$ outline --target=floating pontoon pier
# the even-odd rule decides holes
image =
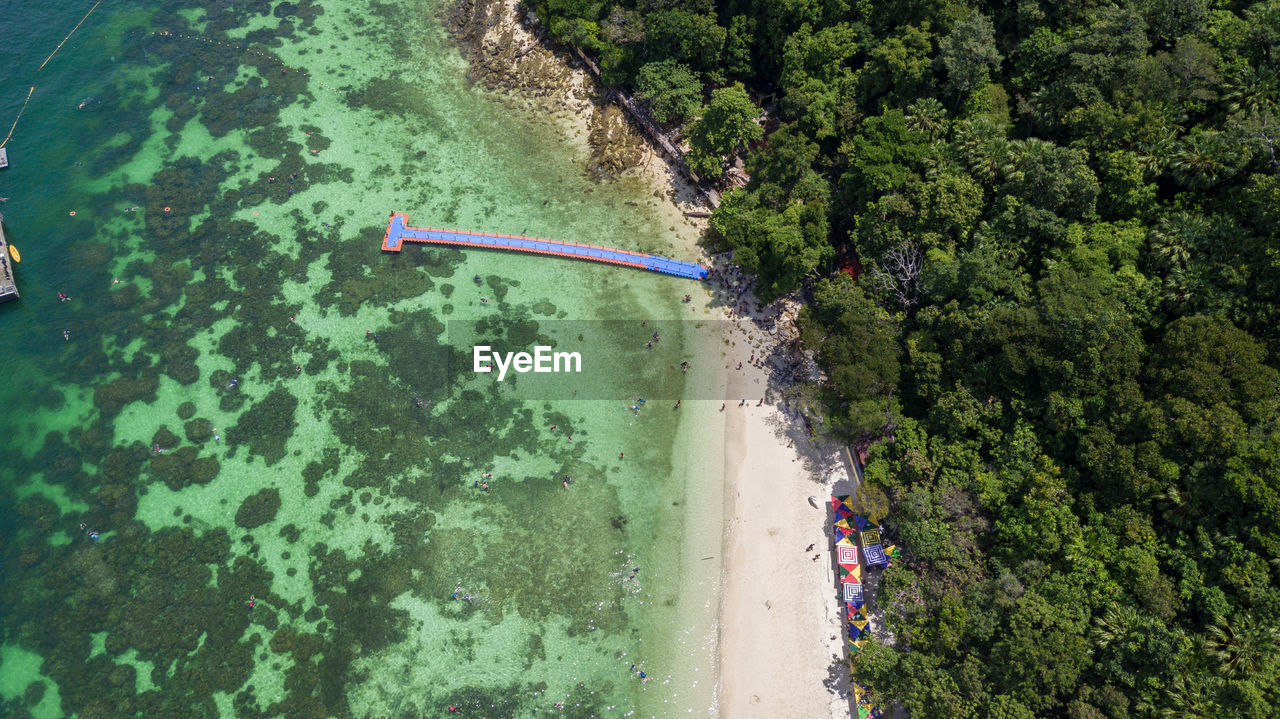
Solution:
[[[3,233],[3,215],[0,215],[0,302],[20,298],[13,271],[13,263],[10,256],[9,247]]]
[[[709,272],[708,268],[698,264],[635,252],[569,242],[508,235],[441,229],[412,227],[408,225],[409,216],[405,213],[392,213],[381,248],[389,252],[400,252],[405,242],[475,247],[545,254],[633,267],[696,280],[705,279]]]

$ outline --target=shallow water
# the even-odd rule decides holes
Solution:
[[[542,257],[413,247],[395,256],[377,250],[389,211],[408,211],[415,223],[545,236],[670,254],[680,245],[649,189],[632,180],[595,185],[583,172],[584,151],[551,117],[513,108],[467,86],[465,64],[440,29],[432,3],[104,3],[42,71],[35,69],[90,5],[55,8],[19,0],[6,19],[0,118],[7,127],[32,81],[38,88],[8,148],[12,167],[0,173],[8,238],[22,249],[21,302],[0,306],[0,354],[8,380],[0,388],[0,716],[438,716],[454,704],[473,717],[707,715],[712,709],[715,597],[719,532],[718,448],[705,452],[694,429],[716,416],[647,405],[635,413],[625,379],[700,352],[697,333],[668,332],[658,353],[639,352],[650,322],[685,317],[679,297],[695,284],[649,273]],[[618,328],[593,334],[592,355],[611,358],[612,372],[584,376],[580,400],[560,387],[530,399],[513,389],[448,370],[462,337],[543,333],[567,344],[580,326]]]

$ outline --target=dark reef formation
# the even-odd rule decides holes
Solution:
[[[627,624],[616,585],[578,592],[592,564],[538,549],[537,536],[558,532],[572,545],[596,547],[601,536],[624,537],[617,498],[601,479],[605,470],[580,462],[583,442],[569,448],[542,439],[537,429],[553,423],[586,437],[562,415],[540,414],[495,392],[456,394],[443,322],[426,312],[390,312],[370,359],[341,357],[328,338],[311,336],[289,320],[300,308],[285,300],[284,284],[307,281],[308,268],[320,262],[330,278],[310,305],[343,316],[435,292],[451,295],[462,253],[442,248],[384,256],[377,249],[381,225],[345,225],[340,243],[313,216],[294,210],[295,235],[280,238],[238,218],[247,209],[289,199],[280,183],[233,181],[246,158],[232,151],[208,158],[170,157],[151,180],[84,200],[84,214],[118,212],[121,194],[142,204],[134,227],[102,231],[72,249],[82,271],[66,289],[75,296],[120,281],[84,318],[107,343],[74,337],[66,366],[50,367],[65,383],[91,386],[96,415],[64,435],[50,432],[39,451],[14,463],[17,476],[43,476],[82,510],[64,510],[44,496],[1,487],[0,562],[0,639],[44,657],[40,671],[56,684],[63,713],[80,717],[217,717],[216,692],[229,694],[237,717],[350,717],[347,689],[365,679],[354,663],[404,639],[411,623],[390,601],[406,593],[427,601],[448,602],[424,588],[451,585],[460,562],[471,560],[469,538],[436,530],[435,508],[462,497],[458,475],[512,454],[547,456],[582,482],[562,508],[516,524],[523,499],[499,492],[481,512],[513,541],[516,571],[491,574],[485,611],[496,620],[509,611],[534,619],[569,615],[573,634],[622,632]],[[276,159],[268,175],[293,178],[293,196],[322,184],[351,184],[352,170],[326,158],[330,141],[318,127],[285,127],[278,111],[319,91],[308,74],[283,67],[273,49],[313,29],[321,8],[308,0],[273,6],[279,24],[236,37],[227,34],[273,7],[263,0],[231,4],[206,1],[199,30],[178,13],[160,9],[149,21],[163,33],[139,26],[126,30],[121,62],[151,69],[164,91],[152,102],[142,85],[125,86],[95,121],[121,128],[127,144],[87,151],[85,169],[102,177],[139,151],[157,105],[168,107],[170,133],[196,121],[214,138],[247,128],[245,152]],[[283,539],[313,595],[308,603],[277,596],[256,535],[209,527],[177,508],[183,526],[153,531],[136,516],[140,498],[154,482],[176,492],[217,483],[222,466],[238,460],[278,473],[305,412],[323,414],[335,434],[297,476],[273,476],[233,509],[236,527]],[[328,523],[357,521],[392,498],[408,508],[380,515],[392,544],[353,554],[329,548],[309,526],[269,527],[281,510],[281,488],[300,481],[307,502],[335,483],[344,493],[313,512]],[[145,443],[113,441],[113,423],[130,405],[154,403],[174,385],[213,388],[216,408],[183,401]],[[426,693],[421,701],[494,708],[488,716],[526,716],[541,684]],[[394,77],[347,89],[350,102],[423,123],[421,89]],[[484,281],[508,317],[484,328],[511,337],[536,337],[535,316],[554,316],[555,306],[541,298],[533,308],[508,304],[517,281],[493,275]],[[266,704],[249,680],[256,664],[288,657],[283,700]],[[42,680],[0,707],[1,716],[26,717],[51,688]],[[601,686],[576,689],[561,717],[599,716]],[[112,249],[141,234],[150,255],[107,274]],[[288,381],[335,368],[346,383],[317,382],[314,398],[299,399]],[[216,363],[200,362],[210,328],[228,317],[235,323],[215,341]],[[552,477],[514,477],[534,496],[563,491]],[[214,410],[237,415],[216,442]],[[366,29],[401,20],[396,8],[378,6],[387,16]],[[32,400],[56,408],[65,400],[51,391]],[[103,634],[103,651],[94,652],[92,636]],[[613,560],[604,547],[594,566]],[[302,204],[318,216],[327,204]]]

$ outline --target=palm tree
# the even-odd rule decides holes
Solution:
[[[1230,177],[1235,171],[1234,165],[1235,161],[1234,151],[1219,132],[1212,131],[1193,133],[1184,137],[1173,154],[1169,164],[1170,169],[1177,180],[1192,189],[1207,189]]]
[[[1185,493],[1177,487],[1170,486],[1163,495],[1159,496],[1156,500],[1162,511],[1162,515],[1166,522],[1173,526],[1186,530],[1195,526],[1196,517],[1189,511],[1190,507]]]
[[[1138,143],[1137,147],[1139,164],[1145,175],[1149,176],[1160,173],[1167,164],[1169,156],[1176,142],[1176,136],[1171,130],[1165,129],[1155,137]]]
[[[906,121],[909,129],[928,135],[932,139],[936,139],[945,134],[948,126],[947,111],[937,99],[931,97],[921,99],[914,102],[909,106]]]
[[[1254,111],[1262,113],[1280,103],[1280,73],[1273,67],[1265,66],[1260,68],[1246,67],[1226,82],[1226,91],[1224,95],[1229,113],[1246,115]]]
[[[1256,622],[1252,616],[1243,613],[1233,623],[1221,616],[1216,617],[1214,624],[1209,627],[1205,653],[1215,661],[1220,672],[1229,679],[1252,674],[1259,666],[1276,657],[1280,649],[1280,631],[1273,627]]]
[[[1193,307],[1195,294],[1185,270],[1175,269],[1165,278],[1162,293],[1162,298],[1172,313],[1181,315],[1190,311]]]
[[[1127,638],[1140,621],[1140,615],[1134,608],[1128,605],[1109,606],[1104,614],[1095,618],[1092,636],[1096,645],[1103,649],[1120,644]]]
[[[1211,222],[1202,215],[1180,211],[1160,218],[1156,227],[1149,230],[1148,241],[1154,265],[1165,273],[1178,272],[1187,270],[1194,255],[1193,248],[1206,246],[1206,239],[1213,228]]]
[[[1168,706],[1161,711],[1161,715],[1173,719],[1222,719],[1223,715],[1216,698],[1219,681],[1214,677],[1198,671],[1191,673],[1182,673],[1175,678],[1166,692]]]
[[[1152,251],[1160,267],[1169,270],[1180,270],[1185,269],[1189,262],[1191,257],[1190,251],[1186,244],[1177,239],[1162,236],[1157,244],[1153,244]]]

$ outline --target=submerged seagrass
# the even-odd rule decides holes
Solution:
[[[467,86],[462,60],[418,4],[164,2],[157,10],[103,5],[41,77],[48,93],[32,101],[48,120],[17,135],[29,158],[2,179],[49,189],[8,214],[18,237],[49,237],[24,255],[32,281],[71,295],[66,304],[24,295],[24,312],[0,312],[0,329],[15,342],[0,349],[12,381],[0,393],[0,503],[0,572],[0,716],[356,717],[435,713],[450,703],[489,717],[656,715],[675,691],[634,680],[629,664],[675,672],[678,655],[662,628],[672,625],[679,515],[665,495],[681,496],[684,473],[672,470],[675,417],[625,412],[625,403],[520,402],[491,389],[465,388],[422,357],[471,349],[445,346],[443,317],[499,329],[545,318],[660,317],[678,312],[676,279],[532,258],[431,249],[384,257],[377,249],[387,210],[406,207],[446,223],[587,239],[650,251],[669,241],[654,202],[637,183],[591,184],[574,149],[540,117],[511,113]],[[52,28],[77,19],[22,1],[14,74],[33,72]],[[634,465],[613,461],[619,445],[638,458]]]

